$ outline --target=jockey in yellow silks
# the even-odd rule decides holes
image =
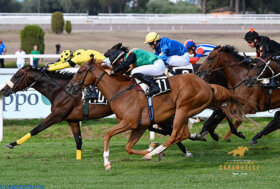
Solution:
[[[106,57],[101,53],[97,51],[88,49],[89,50],[83,49],[79,49],[73,53],[72,51],[68,50],[63,51],[61,54],[61,56],[56,63],[48,65],[45,68],[45,70],[52,71],[58,70],[70,67],[74,67],[77,65],[81,66],[83,64],[89,60],[94,57],[94,59],[99,60],[105,61]],[[89,85],[89,90],[86,92],[85,99],[97,99],[97,97],[98,97],[95,89],[93,85]]]
[[[62,69],[70,67],[74,67],[76,64],[80,66],[92,58],[99,60],[105,60],[106,58],[103,54],[97,51],[88,49],[88,50],[83,49],[79,49],[73,53],[72,51],[68,50],[63,51],[60,58],[56,63],[48,65],[48,71],[53,71]]]

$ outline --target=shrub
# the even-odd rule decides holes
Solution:
[[[45,47],[44,42],[44,36],[45,34],[41,27],[37,25],[27,25],[21,30],[20,35],[21,47],[28,55],[33,49],[34,45],[38,45],[38,49],[42,55],[44,52]]]
[[[63,13],[61,12],[55,12],[52,14],[51,23],[51,28],[54,33],[59,34],[63,32],[64,28],[64,22]]]
[[[69,34],[70,34],[72,30],[71,21],[67,20],[65,24],[65,31]]]

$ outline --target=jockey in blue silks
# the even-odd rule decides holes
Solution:
[[[154,32],[151,32],[146,35],[146,38],[145,43],[149,44],[150,47],[155,50],[155,54],[166,63],[171,66],[186,66],[190,64],[189,60],[190,60],[189,54],[187,50],[184,46],[184,45],[177,41],[169,39],[170,38],[165,37],[161,38],[158,33]]]

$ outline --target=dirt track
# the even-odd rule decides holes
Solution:
[[[45,54],[51,54],[55,53],[55,44],[60,43],[62,47],[62,50],[68,49],[72,50],[76,50],[80,48],[87,49],[92,49],[104,52],[113,45],[119,42],[123,42],[123,44],[132,48],[136,48],[134,47],[150,50],[148,45],[144,44],[144,39],[147,32],[127,32],[123,31],[113,32],[84,32],[68,34],[63,34],[57,35],[50,32],[46,30],[45,37]],[[255,50],[251,49],[243,39],[246,32],[229,32],[221,31],[217,32],[209,31],[210,32],[204,31],[198,32],[190,32],[186,31],[182,32],[163,32],[157,31],[161,36],[165,36],[179,41],[183,43],[186,40],[190,38],[194,40],[198,43],[207,43],[217,45],[225,45],[229,44],[234,46],[238,48],[242,52],[251,52]],[[7,54],[14,54],[20,45],[20,31],[0,31],[0,37],[4,42],[8,50]],[[259,32],[260,35],[266,35],[270,37],[275,40],[280,42],[280,37],[279,32]]]

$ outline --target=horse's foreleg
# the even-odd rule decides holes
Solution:
[[[236,129],[235,130],[239,127],[242,122],[242,120],[237,120],[234,122],[234,126],[232,126]],[[232,133],[230,129],[227,134],[221,139],[223,140],[227,140],[231,137]],[[230,122],[229,123],[230,125]]]
[[[125,121],[120,121],[119,124],[118,124],[107,132],[104,137],[104,154],[103,154],[105,170],[108,171],[110,170],[111,166],[111,162],[109,162],[109,142],[112,137],[117,134],[121,133],[130,129],[131,129],[131,124],[129,122]]]
[[[82,145],[82,139],[81,135],[80,126],[78,121],[68,121],[69,124],[71,128],[72,132],[73,133],[76,144],[76,158],[77,160],[81,160],[82,156],[82,149],[81,151]]]
[[[261,138],[263,135],[267,135],[272,132],[280,128],[280,116],[278,116],[275,118],[270,122],[269,123],[267,126],[255,135],[250,143],[252,145],[257,144],[257,140]]]
[[[15,145],[20,145],[33,136],[36,135],[42,131],[46,129],[52,125],[61,121],[63,120],[57,117],[59,116],[53,116],[53,114],[51,114],[46,118],[36,127],[29,133],[19,139],[15,142],[11,143],[5,146],[8,148],[13,149]]]
[[[139,127],[139,128],[131,130],[130,136],[128,142],[126,146],[126,151],[130,154],[144,155],[148,153],[150,152],[147,150],[133,150],[132,148],[138,141],[146,130],[148,128],[146,128],[142,126]]]

